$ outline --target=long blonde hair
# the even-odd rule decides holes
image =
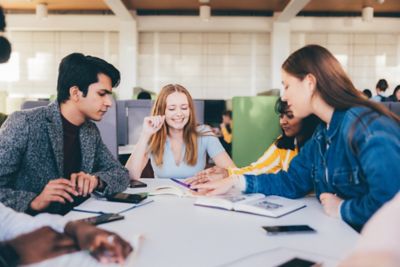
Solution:
[[[196,128],[197,126],[193,100],[191,96],[187,90],[183,86],[176,84],[168,84],[162,88],[153,107],[152,112],[152,116],[165,115],[167,105],[166,100],[169,95],[175,92],[181,93],[185,94],[188,100],[189,108],[190,112],[188,121],[183,130],[183,138],[185,145],[185,159],[186,163],[193,166],[197,163],[197,156],[198,152],[197,141],[198,133]],[[150,151],[153,155],[156,164],[159,166],[163,164],[163,156],[165,148],[166,141],[169,129],[168,125],[164,123],[161,129],[150,138],[149,145]]]

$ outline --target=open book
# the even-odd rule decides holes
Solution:
[[[148,194],[153,196],[158,195],[175,195],[181,197],[192,197],[194,196],[193,192],[194,192],[190,187],[189,185],[178,179],[170,178],[171,181],[176,183],[178,185],[170,185],[160,186],[158,187],[153,191]]]
[[[275,196],[266,196],[262,194],[249,194],[245,195],[243,194],[239,195],[229,195],[214,197],[200,197],[195,201],[195,205],[237,211],[261,215],[271,217],[280,217],[284,215],[297,210],[306,206],[302,201],[289,199],[283,197]]]
[[[150,197],[151,196],[162,195],[173,195],[181,197],[193,197],[193,191],[187,188],[177,185],[178,186],[172,185],[167,185],[163,186],[160,186],[156,188],[153,191],[149,192]]]

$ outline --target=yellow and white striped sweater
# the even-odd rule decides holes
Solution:
[[[285,149],[278,148],[274,142],[264,153],[257,161],[252,163],[248,166],[240,168],[232,168],[228,170],[230,175],[234,174],[237,175],[244,174],[248,174],[257,175],[265,173],[276,173],[282,170],[287,171],[290,163],[293,158],[298,154],[298,148],[296,144],[295,150]]]

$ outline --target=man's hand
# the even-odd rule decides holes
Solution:
[[[335,195],[330,193],[322,193],[320,196],[320,200],[326,214],[332,217],[339,218],[340,214],[339,208],[340,204],[343,200]]]
[[[49,206],[51,202],[58,202],[64,204],[67,202],[65,201],[73,202],[72,195],[78,196],[78,192],[76,192],[72,183],[68,180],[63,178],[58,179],[49,181],[49,182],[44,188],[42,192],[32,201],[30,205],[33,210],[39,211],[43,210]]]
[[[73,239],[65,235],[56,232],[49,227],[43,227],[33,232],[19,236],[18,237],[7,242],[15,251],[18,255],[20,260],[19,263],[20,265],[30,264],[42,261],[51,258],[65,254],[77,251],[78,249]]]
[[[96,189],[99,184],[99,181],[97,177],[83,172],[78,172],[80,173],[75,173],[71,174],[71,178],[70,179],[71,183],[74,187],[78,193],[80,195],[85,197]]]
[[[185,182],[186,183],[192,186],[209,182],[223,179],[228,177],[229,173],[227,169],[215,166],[214,167],[204,170],[196,174],[194,177],[186,179]]]
[[[92,255],[98,260],[103,263],[111,263],[109,262],[123,263],[126,258],[132,250],[132,248],[129,243],[128,243],[116,234],[97,228],[89,224],[82,222],[78,222],[77,221],[68,223],[65,229],[65,233],[75,239],[80,249],[89,250]]]

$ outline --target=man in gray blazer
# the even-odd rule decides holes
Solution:
[[[74,53],[65,57],[60,64],[57,88],[57,100],[45,107],[13,112],[0,130],[0,202],[16,210],[34,214],[40,212],[64,213],[94,191],[107,195],[123,191],[127,188],[129,181],[128,171],[114,158],[102,141],[97,127],[91,120],[100,121],[112,102],[111,95],[113,87],[118,85],[120,78],[119,72],[114,66],[99,58]]]

